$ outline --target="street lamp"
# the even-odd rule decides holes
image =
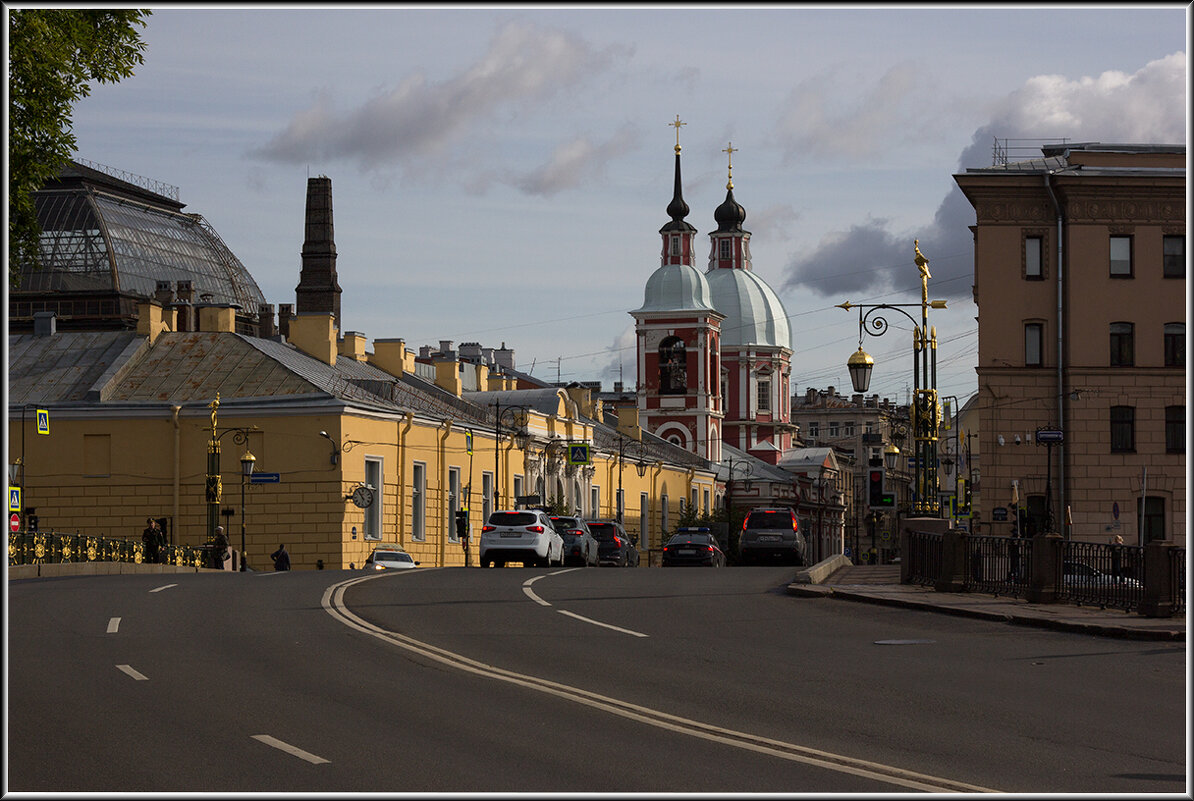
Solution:
[[[853,304],[848,301],[837,306],[844,309],[859,308],[859,348],[847,362],[854,390],[861,393],[868,391],[874,360],[862,348],[862,341],[869,325],[872,335],[882,336],[890,327],[885,317],[874,313],[880,310],[890,309],[904,315],[913,325],[913,362],[914,392],[912,414],[912,431],[915,444],[915,510],[922,514],[939,515],[936,444],[939,415],[936,384],[936,360],[937,340],[935,327],[928,326],[928,309],[946,309],[946,301],[928,299],[927,282],[930,277],[927,258],[920,252],[917,239],[915,246],[915,262],[920,273],[922,296],[920,304]],[[919,322],[903,308],[918,308],[922,311]]]
[[[900,452],[900,450],[894,443],[889,443],[884,449],[884,459],[887,470],[895,470]]]
[[[240,460],[242,470],[241,491],[241,538],[240,571],[244,573],[246,569],[245,558],[246,535],[245,518],[245,487],[253,472],[256,458],[247,448]]]
[[[529,413],[529,407],[522,405],[513,405],[502,407],[499,400],[492,404],[495,409],[495,460],[494,495],[493,502],[495,510],[502,508],[500,502],[502,478],[500,462],[500,444],[503,422],[507,415],[511,415],[511,421],[515,419],[513,413],[519,412],[525,415]],[[524,423],[519,419],[519,428],[511,430],[512,442],[516,443],[521,449],[525,450],[531,440],[531,436]]]

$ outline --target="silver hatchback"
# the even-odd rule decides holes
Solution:
[[[797,519],[793,510],[787,507],[767,508],[752,508],[745,518],[739,544],[740,563],[751,564],[766,559],[778,559],[801,566],[805,564],[805,539],[799,531]]]

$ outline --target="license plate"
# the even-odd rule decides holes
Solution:
[[[678,549],[677,552],[679,555],[690,556],[695,555],[695,549]]]
[[[499,537],[506,538],[518,538],[522,536],[522,534],[517,532],[501,532]]]
[[[756,539],[760,542],[779,542],[781,539],[781,537],[777,535],[761,535]]]

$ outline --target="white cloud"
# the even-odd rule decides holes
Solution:
[[[1133,75],[1110,70],[1098,76],[1070,79],[1056,75],[1035,76],[997,104],[992,120],[977,131],[959,159],[959,169],[990,166],[993,139],[1043,139],[1062,136],[1073,142],[1185,144],[1186,54],[1181,52],[1150,62]],[[973,245],[968,226],[974,224],[974,210],[955,185],[942,199],[931,223],[927,222],[910,231],[890,231],[886,220],[869,220],[825,235],[813,252],[796,257],[788,265],[783,285],[786,290],[804,290],[823,297],[866,290],[907,288],[917,273],[910,267],[913,238],[919,237],[921,250],[930,258],[934,295],[947,298],[969,297],[973,264]]]

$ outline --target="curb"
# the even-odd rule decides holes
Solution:
[[[1159,641],[1185,641],[1185,630],[1148,630],[1122,626],[1110,626],[1093,623],[1084,623],[985,610],[960,608],[905,599],[892,598],[853,592],[836,590],[831,587],[795,583],[787,585],[787,593],[794,596],[828,598],[866,602],[877,604],[993,621],[1090,635],[1124,639]]]

